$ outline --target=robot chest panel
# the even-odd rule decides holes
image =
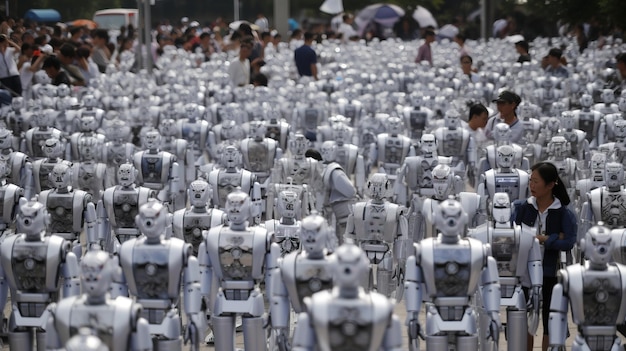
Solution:
[[[304,111],[304,127],[308,130],[314,129],[317,128],[319,119],[320,119],[320,112],[318,109],[314,108],[306,108]]]
[[[443,151],[444,156],[457,156],[462,155],[464,150],[462,150],[463,144],[463,136],[460,130],[445,130],[443,133],[443,141],[442,145]]]
[[[517,246],[514,233],[508,230],[504,232],[494,232],[492,236],[491,246],[492,250],[492,255],[497,263],[499,276],[516,276],[517,256],[518,258]]]
[[[504,192],[508,194],[510,199],[513,200],[518,199],[520,194],[520,184],[519,177],[517,173],[509,174],[504,173],[500,173],[495,175],[495,192]],[[493,196],[493,194],[490,195]]]
[[[73,232],[73,227],[74,201],[73,194],[64,194],[52,193],[48,195],[47,208],[51,218],[50,228],[52,233],[69,233]]]
[[[182,128],[182,138],[186,140],[193,149],[199,149],[201,144],[202,144],[203,140],[202,126],[199,124],[192,124],[188,123],[190,124],[185,124]]]
[[[463,296],[474,289],[469,286],[471,275],[471,250],[467,247],[456,248],[444,247],[440,247],[434,249],[434,278],[437,296],[442,297]]]
[[[613,229],[626,226],[626,193],[621,191],[616,193],[605,191],[603,193],[601,213],[602,221],[604,221],[605,225]]]
[[[53,186],[49,179],[49,175],[52,171],[56,163],[42,162],[41,165],[38,176],[40,182],[41,190],[48,190],[52,188]]]
[[[389,230],[385,230],[388,226],[387,220],[388,212],[384,205],[370,205],[365,208],[363,219],[365,232],[365,237],[359,239],[364,240],[371,240],[384,241],[388,242],[392,234]]]
[[[578,123],[578,128],[586,133],[586,139],[590,141],[595,137],[595,120],[594,116],[590,113],[580,113]]]
[[[289,176],[292,177],[294,184],[302,184],[306,181],[310,179],[311,167],[310,163],[308,161],[298,162],[294,160],[291,164],[289,168]]]
[[[14,196],[14,194],[12,193],[7,192],[7,188],[5,187],[0,187],[0,220],[3,218],[11,218],[9,217],[13,215],[10,213],[6,213],[5,215],[5,209],[4,207],[5,203],[4,199],[9,196]],[[8,208],[7,207],[8,212],[12,212],[12,209]]]
[[[13,255],[11,261],[12,269],[15,282],[15,288],[23,292],[41,292],[46,286],[46,279],[48,274],[56,274],[56,272],[48,270],[47,259],[47,255],[48,249],[46,245],[42,243],[28,243],[17,241],[13,248]]]
[[[121,330],[131,330],[129,325],[123,325],[124,321],[115,318],[116,310],[107,305],[102,306],[82,305],[73,306],[71,316],[70,314],[69,329],[70,335],[78,335],[80,329],[86,327],[90,328],[102,341],[102,342],[108,346],[111,351],[116,349],[112,347],[120,342],[114,339],[114,331]],[[120,333],[116,332],[115,334],[117,337]]]
[[[116,190],[113,195],[113,208],[116,224],[119,227],[127,228],[135,226],[135,217],[138,213],[138,194],[133,191],[124,191]]]
[[[231,233],[225,234],[221,234],[219,240],[219,259],[223,275],[223,279],[239,280],[251,277],[254,263],[253,240],[253,234],[244,232],[235,234]]]
[[[97,172],[97,166],[94,164],[90,165],[84,164],[79,165],[78,173],[77,182],[80,189],[85,191],[91,194],[95,194],[99,190],[103,188],[102,184],[102,179],[99,179]]]
[[[107,164],[117,166],[127,160],[131,157],[129,153],[127,153],[127,149],[125,144],[109,144],[107,152]]]
[[[170,274],[169,249],[166,245],[158,248],[136,247],[133,253],[133,274],[137,289],[137,297],[143,299],[169,299],[168,289],[170,283],[175,284],[179,282],[170,282]]]
[[[53,136],[51,131],[42,131],[36,130],[32,135],[31,145],[32,149],[33,156],[36,158],[42,158],[46,156],[43,152],[42,147],[45,143],[46,140]]]
[[[162,179],[163,169],[163,158],[161,154],[156,155],[152,155],[144,154],[141,164],[141,168],[143,180],[146,183],[161,183]]]
[[[615,325],[622,302],[621,280],[618,274],[613,271],[613,274],[607,274],[603,276],[583,277],[583,309],[586,325]]]
[[[272,124],[267,126],[266,137],[269,138],[273,139],[279,142],[280,142],[282,134],[282,130],[281,125],[277,123],[278,124]]]
[[[411,130],[412,138],[415,138],[421,136],[422,131],[425,129],[427,117],[427,113],[423,111],[417,110],[411,110],[409,117],[409,123]]]
[[[248,148],[247,152],[247,156],[248,164],[246,169],[252,172],[259,172],[266,171],[273,165],[270,164],[269,155],[270,154],[268,146],[265,142],[260,142],[250,141],[247,145]]]
[[[325,260],[321,263],[313,263],[308,260],[304,262],[299,262],[296,266],[296,289],[298,293],[299,299],[301,302],[305,297],[309,297],[315,293],[324,290],[328,290],[332,288],[332,277],[329,266]]]
[[[348,118],[352,121],[354,121],[357,116],[358,111],[358,107],[356,105],[352,104],[345,104],[342,109],[343,111],[343,115]]]
[[[363,305],[365,306],[346,307],[338,304],[334,306],[330,305],[329,311],[330,315],[329,322],[329,343],[330,349],[346,351],[351,350],[365,350],[370,349],[370,343],[373,330],[376,325],[372,312],[371,306]]]
[[[404,158],[405,152],[405,146],[401,138],[393,137],[387,137],[384,143],[385,152],[384,153],[384,162],[388,163],[397,164],[401,164]]]
[[[220,202],[221,204],[225,204],[227,195],[233,191],[238,187],[241,186],[242,180],[242,175],[240,172],[230,173],[224,172],[220,172],[218,179],[218,191]]]
[[[197,254],[197,251],[204,238],[203,230],[207,230],[211,228],[211,215],[207,213],[196,213],[189,211],[185,213],[183,220],[183,238],[186,242],[191,244],[193,248],[194,254]]]

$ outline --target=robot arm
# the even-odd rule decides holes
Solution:
[[[96,227],[97,238],[87,238],[89,243],[95,242],[100,243],[104,246],[103,249],[108,250],[110,249],[106,243],[112,242],[111,233],[111,229],[109,220],[107,212],[104,204],[104,200],[99,200],[96,208],[97,218],[97,229]]]
[[[136,320],[135,330],[132,334],[131,339],[131,351],[153,351],[152,338],[150,332],[150,325],[144,318],[138,317],[138,310],[137,312],[137,317],[133,316]]]
[[[282,266],[282,259],[279,260],[271,275],[271,290],[270,305],[271,325],[273,332],[273,336],[276,340],[277,344],[283,344],[278,348],[280,349],[288,350],[287,345],[289,338],[289,329],[290,325],[289,321],[290,311],[290,303],[287,289],[282,279],[280,270]]]
[[[203,334],[205,329],[204,316],[201,312],[201,295],[200,272],[199,264],[197,259],[189,253],[187,259],[187,264],[184,271],[184,306],[185,312],[188,318],[188,322],[184,336],[185,344],[190,341],[192,350],[199,350],[200,340],[204,340]],[[190,252],[190,247],[185,251]]]
[[[47,322],[46,329],[46,337],[45,344],[46,350],[61,350],[64,345],[61,340],[61,336],[59,334],[56,329],[56,325],[55,321],[57,303],[51,303],[47,308],[50,314]]]
[[[529,325],[528,333],[532,335],[535,335],[537,331],[539,319],[541,315],[541,310],[540,301],[542,294],[543,273],[541,249],[538,240],[535,238],[529,252],[528,261],[528,271],[532,287],[527,305],[527,311],[531,314],[533,323]]]
[[[312,351],[316,350],[317,341],[316,338],[315,331],[312,325],[312,322],[307,312],[301,312],[298,317],[298,319],[294,333],[293,338],[293,346],[292,351]],[[306,297],[305,302],[310,298]]]
[[[68,244],[68,250],[66,255],[65,260],[62,266],[62,275],[64,279],[63,290],[63,298],[71,296],[78,296],[80,293],[80,281],[79,277],[80,271],[77,258],[75,254],[71,251]]]
[[[365,184],[365,168],[364,159],[362,155],[358,155],[357,157],[355,169],[355,182],[357,193],[360,196],[364,195],[363,194],[363,188]]]
[[[344,234],[343,233],[344,238],[344,242],[347,243],[356,244],[356,237],[354,221],[354,204],[351,212],[348,217],[347,221],[346,230]],[[342,233],[337,233],[340,234]]]
[[[497,344],[499,339],[500,327],[501,329],[500,311],[499,313],[501,296],[499,278],[496,260],[489,254],[486,261],[486,266],[483,270],[481,278],[483,283],[481,285],[482,289],[483,305],[489,316],[490,322],[489,327],[489,337]]]
[[[423,272],[419,264],[420,248],[419,244],[414,244],[415,253],[408,257],[406,264],[404,288],[407,298],[405,299],[407,313],[406,322],[408,329],[409,344],[412,350],[419,350],[419,338],[423,338],[422,328],[418,319],[419,312],[421,308],[423,295]]]
[[[124,272],[120,264],[119,260],[119,256],[116,254],[111,257],[112,264],[115,268],[111,284],[109,291],[112,298],[117,298],[118,296],[122,296],[129,297],[128,287],[126,281]]]
[[[24,189],[24,195],[26,199],[30,199],[35,194],[34,181],[33,177],[32,162],[26,161],[23,168],[21,176],[22,178],[20,182],[21,185]]]
[[[184,180],[183,169],[178,162],[172,162],[170,171],[169,186],[169,192],[168,196],[172,204],[172,208],[171,212],[177,209],[184,207],[184,204],[177,204],[176,199],[178,194],[184,187]]]
[[[568,280],[566,271],[560,270],[558,275],[560,279],[553,289],[550,307],[549,330],[550,330],[549,339],[549,344],[553,349],[557,347],[564,347],[566,342],[568,326],[567,313],[567,308],[569,303],[568,292]]]
[[[409,247],[412,242],[408,235],[408,222],[406,209],[403,206],[398,212],[397,220],[398,222],[398,235],[395,240],[393,247],[393,253],[394,261],[396,262],[395,273],[397,281],[396,294],[396,300],[401,302],[404,291],[404,278]]]
[[[208,254],[205,241],[200,244],[198,251],[198,257],[200,277],[201,291],[201,295],[208,303],[209,299],[209,294],[211,291],[212,278],[213,274],[209,255]],[[213,306],[209,306],[210,309]]]
[[[84,211],[85,225],[85,232],[88,243],[89,249],[100,248],[101,242],[98,235],[96,228],[97,222],[96,208],[93,202],[89,198],[89,202],[86,203]]]

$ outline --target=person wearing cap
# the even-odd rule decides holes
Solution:
[[[551,76],[559,78],[569,78],[569,71],[563,66],[562,61],[562,50],[557,48],[551,48],[547,56],[547,65],[545,68],[545,72],[547,76]]]
[[[511,143],[519,143],[522,141],[524,132],[523,125],[517,116],[516,109],[521,102],[520,96],[513,92],[508,90],[504,90],[499,95],[497,99],[493,100],[497,106],[498,113],[494,116],[490,117],[485,128],[487,138],[494,139],[493,135],[493,131],[496,125],[497,124],[502,122],[509,125],[511,133]]]
[[[432,67],[433,62],[432,61],[432,56],[431,45],[435,40],[436,36],[434,30],[425,30],[424,35],[425,43],[420,46],[418,50],[418,53],[415,59],[415,63],[419,63],[423,61],[427,61]]]
[[[16,61],[15,60],[15,54],[16,50],[22,50],[19,46],[5,35],[1,33],[0,38],[0,83],[2,83],[2,88],[5,88],[10,91],[12,95],[21,96],[22,92],[22,88],[21,81]]]

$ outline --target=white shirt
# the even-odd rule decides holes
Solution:
[[[256,24],[259,28],[259,30],[260,32],[269,31],[269,23],[267,18],[265,17],[260,17],[262,18],[258,18],[255,22],[255,26]]]
[[[30,98],[30,95],[26,96],[26,92],[30,93],[32,86],[33,82],[34,72],[30,72],[31,63],[32,62],[28,61],[23,64],[21,69],[20,72],[20,78],[23,92],[22,96],[26,98]]]
[[[246,59],[242,62],[237,58],[229,62],[230,64],[228,70],[229,75],[232,82],[234,86],[244,86],[250,83],[250,63],[248,59]]]
[[[18,72],[17,64],[15,61],[15,48],[11,47],[7,47],[4,54],[0,53],[1,58],[0,59],[0,78],[5,78],[19,75],[19,70]]]
[[[355,36],[359,35],[358,34],[351,25],[344,22],[339,26],[338,33],[342,34],[342,42],[347,42],[351,37]]]

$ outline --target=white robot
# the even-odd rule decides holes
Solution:
[[[110,351],[149,351],[153,349],[148,322],[141,317],[142,306],[130,299],[122,296],[112,299],[108,293],[117,270],[117,265],[107,252],[97,250],[87,252],[80,262],[80,283],[84,294],[77,296],[64,298],[48,307],[50,315],[46,325],[46,350],[57,350],[67,343],[70,338],[77,334],[80,329],[84,327],[88,328],[105,343]]]
[[[17,185],[7,182],[8,164],[4,162],[0,161],[0,201],[2,205],[0,208],[0,242],[5,235],[9,235],[14,233],[14,225],[17,206],[20,200],[25,195],[25,190]]]
[[[605,167],[604,180],[606,185],[592,190],[587,195],[588,200],[583,206],[580,216],[581,224],[578,240],[580,240],[589,228],[599,221],[603,222],[605,226],[611,229],[618,229],[626,226],[626,189],[624,189],[624,170],[622,164],[615,162],[608,162]]]
[[[524,128],[524,135],[523,139],[525,144],[523,154],[528,160],[530,165],[540,161],[542,156],[542,146],[544,145],[539,144],[539,138],[543,125],[543,124],[539,119],[535,118],[537,109],[536,106],[525,101],[523,101],[518,106],[520,122],[521,122]]]
[[[461,127],[460,122],[460,114],[455,110],[448,110],[444,116],[444,120],[445,126],[436,129],[433,133],[437,141],[438,155],[453,158],[450,166],[454,171],[456,175],[460,176],[465,180],[466,169],[474,169],[476,166],[476,161],[477,153],[474,140],[467,129]]]
[[[415,156],[415,151],[410,138],[402,134],[405,129],[401,119],[395,116],[391,116],[386,119],[387,133],[377,134],[376,141],[376,147],[371,148],[368,159],[378,166],[380,172],[388,174],[391,180],[395,182],[397,170],[401,167],[406,156]]]
[[[266,133],[266,137],[276,140],[280,149],[287,150],[288,145],[288,141],[290,138],[290,124],[282,118],[279,106],[274,106],[268,103],[263,103],[262,106],[267,129]]]
[[[211,125],[199,115],[200,112],[197,105],[190,104],[190,106],[186,106],[185,111],[186,116],[177,121],[177,138],[186,140],[191,153],[194,157],[197,165],[203,164],[207,161],[205,156],[210,130]]]
[[[612,130],[614,137],[613,141],[600,145],[598,149],[601,151],[606,151],[610,159],[616,162],[624,163],[626,160],[626,120],[620,120],[615,120],[612,126]]]
[[[180,165],[176,161],[176,157],[170,153],[160,150],[161,144],[161,136],[158,131],[153,130],[146,133],[144,140],[144,144],[145,150],[136,152],[133,156],[133,162],[135,167],[138,171],[137,184],[154,190],[158,192],[157,198],[161,201],[166,202],[171,204],[170,209],[177,210],[185,206],[184,203],[176,202],[179,197],[184,181]]]
[[[208,141],[208,151],[212,160],[220,160],[220,153],[221,149],[228,145],[238,145],[240,141],[246,137],[240,122],[236,121],[232,115],[232,119],[225,119],[220,124],[213,126],[209,134]]]
[[[175,212],[172,219],[172,228],[174,236],[183,240],[192,246],[192,251],[194,256],[198,256],[198,249],[200,245],[205,239],[205,233],[211,228],[227,223],[227,216],[223,211],[210,207],[210,201],[212,197],[212,189],[208,183],[201,179],[197,179],[190,184],[187,192],[190,205],[189,209],[184,208]]]
[[[376,291],[390,298],[393,291],[397,291],[396,299],[401,299],[403,290],[402,279],[406,260],[407,248],[413,241],[408,236],[407,210],[403,207],[385,200],[391,191],[391,185],[386,174],[377,173],[370,176],[366,185],[367,195],[371,200],[355,203],[348,219],[344,240],[357,245],[365,252],[370,262],[370,267],[376,266],[376,270],[371,269],[370,274],[366,279],[364,285],[370,289],[376,287]]]
[[[626,119],[626,96],[619,96],[618,103],[619,113],[612,113],[604,115],[602,121],[601,125],[599,129],[599,137],[597,145],[601,145],[604,141],[605,142],[615,141],[615,134],[613,128],[614,123],[618,120]]]
[[[511,133],[509,125],[505,123],[497,123],[494,129],[494,134],[495,144],[489,145],[485,148],[485,156],[478,162],[477,169],[477,181],[480,181],[480,175],[492,168],[497,164],[496,157],[497,159],[497,148],[502,145],[512,145],[514,152],[514,158],[512,167],[523,170],[530,170],[530,165],[528,159],[524,157],[524,149],[519,145],[511,142]],[[476,183],[476,188],[479,186]]]
[[[29,199],[34,193],[33,184],[32,163],[27,155],[18,151],[14,151],[12,137],[11,133],[8,129],[0,127],[0,161],[6,163],[7,168],[6,181],[24,189],[26,198]]]
[[[535,335],[537,329],[541,311],[540,306],[541,291],[543,280],[542,258],[540,245],[536,238],[534,229],[511,224],[511,202],[507,193],[498,192],[493,196],[491,206],[491,221],[469,230],[467,236],[476,239],[491,246],[491,253],[497,263],[501,292],[501,305],[506,306],[507,322],[506,329],[507,350],[514,351],[522,351],[527,349],[527,334]],[[524,287],[529,289],[528,302],[523,290]],[[527,307],[533,308],[527,311]],[[529,320],[532,324],[528,324]]]
[[[36,331],[37,351],[45,350],[46,326],[49,317],[48,304],[56,302],[61,292],[63,298],[78,295],[80,291],[78,260],[71,250],[70,243],[59,237],[46,235],[46,227],[51,220],[44,206],[40,203],[21,198],[16,222],[17,234],[9,236],[3,240],[0,250],[0,278],[3,282],[0,288],[0,306],[6,307],[9,287],[11,291],[11,314],[8,330],[9,348],[13,350],[33,350],[33,335]]]
[[[277,258],[274,270],[271,274],[271,291],[270,306],[271,324],[273,336],[273,342],[281,348],[287,350],[290,338],[290,312],[300,313],[305,310],[304,299],[319,291],[332,289],[332,268],[334,264],[333,255],[329,254],[326,246],[328,237],[331,233],[324,218],[318,215],[311,215],[302,219],[299,236],[302,241],[302,249],[291,252],[281,258]]]
[[[68,340],[63,351],[109,351],[108,347],[96,336],[91,334],[91,330],[88,328],[81,328],[78,333]]]
[[[118,254],[120,266],[130,294],[143,308],[140,315],[148,322],[156,350],[182,350],[181,329],[181,321],[177,307],[183,303],[186,318],[185,341],[191,341],[193,351],[198,349],[200,340],[203,340],[205,314],[201,310],[201,293],[199,264],[192,252],[192,246],[177,238],[166,238],[166,228],[169,224],[169,215],[164,205],[154,199],[140,207],[136,220],[136,226],[143,235],[123,243]],[[182,285],[182,302],[180,294]]]
[[[59,236],[70,242],[73,246],[72,250],[77,257],[81,257],[82,249],[80,243],[80,235],[84,228],[86,237],[89,240],[96,237],[96,211],[91,195],[84,191],[71,188],[71,168],[62,162],[61,164],[55,165],[50,174],[50,180],[54,185],[53,189],[43,191],[39,194],[38,201],[44,205],[51,217],[48,229],[49,234]]]
[[[603,115],[601,112],[591,109],[593,102],[592,96],[588,94],[583,94],[579,100],[581,107],[580,109],[572,111],[573,117],[576,122],[574,129],[581,130],[586,133],[586,138],[589,143],[590,148],[595,148],[599,145],[605,142],[604,139],[605,133],[601,132],[601,127],[603,123]]]
[[[617,104],[615,104],[615,92],[611,89],[603,89],[601,93],[601,98],[602,102],[594,105],[592,109],[606,115],[620,112]]]
[[[69,167],[73,166],[71,162],[63,159],[65,148],[64,142],[62,140],[55,138],[46,139],[42,148],[45,158],[39,159],[32,162],[34,193],[37,194],[42,191],[51,189],[55,186],[49,179],[49,175],[54,167],[59,164],[64,164]]]
[[[135,182],[138,172],[131,163],[125,163],[120,165],[116,175],[118,185],[106,189],[101,199],[97,204],[97,237],[93,239],[89,238],[91,243],[96,243],[101,246],[103,250],[113,253],[118,251],[120,244],[130,239],[138,237],[141,234],[135,225],[135,218],[138,213],[139,207],[147,203],[149,199],[156,197],[156,191],[145,187],[137,186]]]
[[[271,219],[264,222],[264,226],[267,230],[269,235],[273,236],[273,241],[280,247],[281,257],[291,252],[299,250],[301,245],[300,240],[300,232],[302,213],[301,197],[297,190],[292,187],[286,187],[276,193],[275,207],[278,215],[277,219]]]
[[[317,128],[323,124],[328,119],[328,112],[326,106],[326,100],[321,102],[319,97],[316,97],[314,93],[306,98],[307,103],[299,103],[294,109],[291,121],[294,129],[302,131],[306,138],[312,141],[317,141]]]
[[[405,125],[409,127],[411,139],[416,142],[421,139],[423,133],[427,128],[432,119],[434,119],[434,112],[423,104],[424,96],[419,92],[414,92],[410,94],[410,106],[402,107],[401,115],[405,121]]]
[[[561,114],[559,135],[564,137],[569,142],[570,152],[568,156],[580,160],[589,160],[589,143],[586,138],[586,134],[583,130],[576,129],[576,120],[572,112],[566,111]]]
[[[98,151],[96,161],[100,161],[102,158],[102,152],[106,139],[105,135],[95,132],[98,128],[98,122],[94,116],[84,115],[80,118],[78,125],[80,131],[72,134],[70,137],[70,156],[71,160],[76,162],[85,160],[84,159],[83,151],[81,147],[81,141],[85,138],[94,138],[97,145],[95,150]]]
[[[177,128],[176,121],[169,118],[167,118],[160,121],[158,129],[162,136],[162,140],[161,149],[176,156],[183,173],[183,183],[187,186],[196,179],[196,157],[189,146],[189,142],[187,140],[177,137]],[[184,201],[184,199],[179,199],[179,201]]]
[[[363,194],[363,189],[366,175],[365,172],[365,166],[363,157],[359,152],[359,148],[355,145],[350,143],[350,136],[351,132],[350,127],[344,123],[337,123],[332,126],[334,139],[337,147],[336,157],[335,161],[340,164],[345,171],[348,177],[352,179],[356,187],[358,194]]]
[[[592,351],[609,350],[613,351],[622,349],[621,340],[616,334],[616,324],[623,324],[626,317],[626,300],[623,292],[626,287],[626,267],[621,264],[612,262],[612,256],[614,245],[614,240],[609,229],[600,222],[596,226],[591,227],[580,242],[581,247],[587,260],[582,264],[570,265],[558,272],[559,281],[554,287],[550,306],[549,333],[549,345],[552,350],[564,348],[568,332],[568,308],[571,309],[573,323],[578,326],[578,332],[572,344],[572,351],[579,351],[588,350]]]
[[[576,191],[577,207],[578,213],[581,213],[582,207],[583,204],[588,201],[587,195],[591,191],[604,185],[604,176],[607,157],[605,153],[594,151],[591,152],[590,163],[588,173],[581,177],[580,176],[576,182]]]
[[[99,103],[97,98],[91,94],[87,94],[82,97],[81,102],[82,100],[83,107],[78,110],[77,116],[76,116],[79,121],[82,116],[94,116],[99,125],[101,125],[103,121],[105,113],[104,110],[98,107]]]
[[[367,292],[359,285],[368,272],[368,260],[365,254],[358,246],[346,244],[339,247],[335,253],[335,263],[333,269],[333,289],[318,292],[305,299],[306,311],[299,314],[298,320],[293,339],[293,351],[338,350],[398,351],[402,350],[401,322],[393,311],[393,303],[383,295],[375,292]]]
[[[488,201],[492,199],[496,193],[507,193],[511,201],[524,200],[529,196],[529,176],[528,172],[513,167],[513,163],[515,159],[515,151],[512,145],[500,145],[497,149],[495,169],[488,170],[481,175],[481,180],[477,189],[477,193],[483,197],[483,201]]]
[[[61,140],[63,137],[63,133],[59,130],[53,127],[54,123],[53,110],[37,110],[33,112],[32,119],[34,126],[25,133],[21,143],[20,150],[28,155],[34,160],[40,159],[46,157],[42,149],[46,140],[51,138],[55,138]]]
[[[31,113],[26,110],[24,98],[19,96],[13,98],[11,101],[11,110],[6,115],[6,120],[5,122],[6,128],[10,130],[12,135],[12,148],[16,150],[20,150],[20,144],[22,139],[22,135],[30,128],[30,123]]]
[[[270,256],[271,239],[266,230],[259,226],[248,226],[248,220],[255,215],[253,206],[248,195],[240,190],[228,194],[226,202],[226,211],[230,225],[211,228],[208,233],[204,242],[200,245],[198,257],[201,271],[202,294],[209,303],[212,329],[215,336],[215,350],[235,351],[235,316],[242,316],[245,349],[249,351],[263,351],[267,349],[263,317],[265,310],[263,294],[257,285],[264,279],[268,285],[267,276]],[[218,284],[217,296],[209,296],[214,290],[212,284]]]
[[[348,88],[343,93],[343,97],[338,99],[335,106],[337,113],[346,117],[350,120],[350,125],[354,125],[367,113],[362,103],[358,99],[358,91],[353,88]]]
[[[81,161],[74,162],[72,166],[72,186],[76,189],[85,191],[91,195],[94,203],[96,203],[100,200],[105,189],[105,181],[107,178],[107,167],[105,163],[98,162],[97,154],[102,150],[102,143],[99,143],[96,138],[91,136],[82,138],[78,141],[81,155]]]
[[[116,180],[118,171],[121,164],[131,161],[135,152],[135,146],[130,141],[132,137],[130,126],[125,122],[117,118],[116,120],[112,121],[111,125],[104,129],[104,133],[108,141],[104,145],[102,159],[107,165],[107,177],[105,181],[106,189],[117,184]]]
[[[547,152],[548,154],[547,161],[553,163],[557,169],[561,180],[565,186],[571,199],[575,199],[576,177],[578,172],[576,159],[570,157],[570,150],[571,150],[569,142],[562,136],[554,136],[547,145]]]
[[[301,133],[296,133],[289,136],[289,154],[277,160],[275,164],[274,174],[272,176],[273,183],[286,183],[289,177],[294,185],[310,184],[308,185],[316,184],[320,175],[320,165],[317,160],[310,157],[306,157],[306,152],[310,145],[310,141]]]
[[[407,259],[405,282],[405,292],[409,341],[413,351],[419,349],[418,337],[424,333],[426,342],[426,349],[430,351],[443,351],[449,349],[449,344],[455,345],[457,350],[474,350],[478,349],[477,315],[470,301],[480,287],[483,306],[489,319],[488,338],[493,342],[496,350],[501,324],[500,319],[501,293],[496,259],[492,258],[490,247],[475,239],[462,237],[467,223],[467,215],[459,202],[453,199],[447,199],[441,203],[434,215],[439,235],[414,244],[414,254]],[[422,331],[418,317],[423,301],[432,301],[426,312],[426,329]]]

